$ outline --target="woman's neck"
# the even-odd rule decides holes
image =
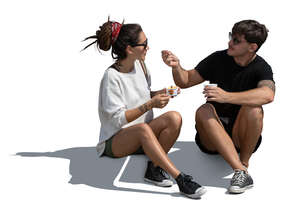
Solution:
[[[127,59],[120,60],[115,63],[119,66],[120,71],[119,69],[119,71],[123,73],[127,73],[132,71],[134,68],[134,64],[135,60],[129,58],[125,58]]]

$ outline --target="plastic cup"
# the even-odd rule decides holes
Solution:
[[[209,84],[206,86],[216,87],[219,85],[217,84],[211,83],[213,84]]]

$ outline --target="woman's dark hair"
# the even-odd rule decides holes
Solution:
[[[245,36],[245,40],[250,43],[256,43],[258,47],[256,51],[260,48],[265,41],[268,35],[268,29],[264,26],[266,25],[261,24],[258,22],[254,20],[245,20],[235,23],[232,29],[232,34],[244,35]]]
[[[114,43],[113,41],[112,43],[112,22],[108,20],[108,21],[98,28],[100,29],[96,31],[96,35],[90,36],[84,39],[84,41],[90,39],[96,39],[95,41],[88,45],[82,50],[84,50],[93,44],[96,43],[98,50],[108,51],[112,46],[112,50],[111,53],[113,58],[119,60],[124,59],[127,57],[126,53],[126,49],[128,45],[134,45],[138,43],[139,39],[139,35],[142,30],[141,26],[138,24],[124,24],[122,25],[118,36]]]

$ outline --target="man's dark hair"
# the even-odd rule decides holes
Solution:
[[[268,35],[268,29],[264,26],[266,25],[261,24],[258,22],[254,20],[245,20],[235,23],[232,29],[232,34],[235,35],[235,34],[240,35],[244,35],[246,41],[250,43],[256,43],[258,47],[256,51],[260,48],[265,41]]]

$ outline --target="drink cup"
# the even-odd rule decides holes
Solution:
[[[213,84],[209,84],[206,86],[216,87],[219,85],[217,84],[211,83]]]
[[[167,89],[167,95],[172,96],[170,97],[174,97],[178,95],[178,87],[176,86],[169,86]]]
[[[218,86],[218,84],[212,83],[210,83],[209,80],[207,86],[216,87]]]

